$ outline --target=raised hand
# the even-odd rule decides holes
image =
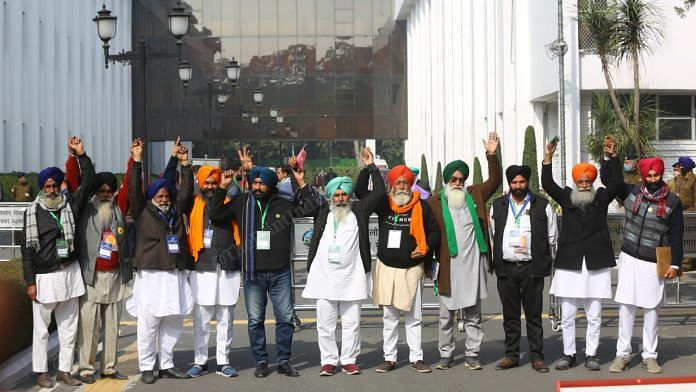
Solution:
[[[253,156],[248,148],[244,147],[240,150],[238,150],[238,154],[240,161],[241,169],[245,172],[250,172],[253,167],[253,159],[252,161]]]
[[[134,161],[140,162],[142,161],[143,149],[144,149],[142,140],[140,138],[136,138],[133,142],[130,150],[133,157]]]
[[[80,138],[76,136],[73,136],[69,138],[68,145],[68,149],[70,153],[74,155],[79,156],[83,155],[85,153],[84,148],[84,147]]]
[[[305,171],[304,170],[300,170],[297,163],[297,157],[292,156],[294,157],[289,158],[288,163],[292,170],[293,177],[294,177],[297,183],[300,188],[304,187],[306,184],[304,180]]]
[[[365,147],[362,151],[362,157],[363,163],[366,167],[367,166],[371,164],[374,163],[374,157],[372,152],[370,148],[369,147]]]
[[[611,137],[607,136],[604,140],[604,144],[603,151],[606,157],[607,156],[612,157],[616,157],[617,155],[616,149],[616,145],[614,141]]]
[[[171,156],[172,156],[178,159],[179,150],[181,146],[181,141],[179,136],[178,135],[174,145],[173,146],[171,152]]]
[[[494,155],[496,154],[499,142],[499,138],[496,131],[493,132],[489,133],[488,138],[488,140],[482,139],[482,141],[488,155]]]
[[[221,180],[218,186],[224,189],[230,188],[229,187],[231,183],[232,183],[235,176],[235,174],[233,170],[226,170],[228,171],[224,171],[221,175]]]

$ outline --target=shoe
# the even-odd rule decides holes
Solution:
[[[287,361],[285,361],[280,363],[279,362],[277,370],[279,374],[285,374],[286,376],[293,377],[298,377],[299,375],[298,371]]]
[[[555,369],[561,371],[570,369],[570,368],[575,366],[576,362],[576,355],[564,355],[564,356],[560,358],[557,362],[555,366]]]
[[[432,371],[430,366],[422,360],[418,360],[418,361],[411,363],[411,367],[418,371],[420,373],[429,373]]]
[[[544,360],[540,358],[536,358],[531,360],[531,365],[533,369],[540,373],[548,373],[549,369],[547,365]]]
[[[151,371],[143,371],[141,377],[141,381],[146,384],[153,384],[155,381],[154,371],[150,370]]]
[[[622,372],[627,369],[628,365],[630,361],[628,357],[616,357],[608,370],[612,373],[618,373]]]
[[[470,369],[473,370],[479,370],[483,369],[480,361],[478,356],[466,356],[465,359],[465,366]]]
[[[453,365],[453,358],[448,358],[442,357],[438,362],[435,367],[440,370],[446,370],[452,367]]]
[[[267,362],[258,362],[257,365],[256,369],[254,372],[254,376],[257,378],[264,378],[268,376],[269,374],[268,366]]]
[[[495,369],[498,370],[505,370],[517,367],[519,366],[519,359],[515,359],[511,357],[504,357],[497,363]]]
[[[396,366],[395,362],[389,361],[385,361],[385,362],[377,366],[375,370],[378,373],[387,373],[395,369],[397,367]]]
[[[70,386],[77,386],[82,385],[80,381],[74,378],[70,372],[63,372],[59,371],[56,377],[56,381],[58,381],[62,384]]]
[[[237,377],[238,373],[236,369],[228,365],[218,365],[215,373],[224,377]]]
[[[345,364],[347,365],[342,365],[342,372],[343,372],[349,375],[356,375],[361,374],[361,369],[355,364]]]
[[[113,372],[115,373],[106,374],[102,374],[101,377],[104,378],[108,378],[118,380],[124,380],[128,379],[128,376],[124,375],[117,371]]]
[[[188,374],[182,372],[174,367],[166,369],[160,369],[159,374],[160,378],[165,377],[175,379],[186,379],[190,378]]]
[[[328,364],[322,366],[319,375],[322,376],[333,376],[336,370],[336,366]]]
[[[86,374],[82,375],[78,375],[79,380],[83,383],[86,384],[93,384],[95,381],[95,374]]]
[[[642,363],[642,367],[647,370],[647,372],[652,374],[661,373],[662,369],[657,362],[658,361],[654,358],[646,358],[648,359],[643,359]]]
[[[43,373],[39,373],[37,377],[37,384],[42,388],[52,388],[53,386],[53,381],[50,376],[49,373],[45,372]]]
[[[599,371],[601,368],[599,362],[595,356],[587,356],[585,360],[585,366],[588,370],[595,371]]]
[[[194,364],[186,373],[187,376],[192,378],[196,378],[204,375],[208,373],[208,367],[206,363],[206,365],[202,365]]]

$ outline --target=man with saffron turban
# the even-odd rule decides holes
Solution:
[[[173,350],[183,328],[184,316],[190,313],[193,307],[193,298],[185,271],[193,268],[193,261],[186,237],[185,212],[190,211],[193,193],[193,174],[188,158],[188,150],[177,140],[174,156],[181,165],[181,186],[173,203],[171,198],[175,187],[169,180],[161,178],[152,182],[143,195],[142,188],[142,164],[143,142],[137,138],[130,148],[134,161],[131,169],[128,188],[130,211],[136,223],[136,249],[133,266],[137,271],[135,278],[132,297],[127,300],[126,307],[129,313],[138,319],[137,337],[139,366],[143,383],[150,384],[155,382],[154,366],[159,353],[159,376],[177,379],[189,378],[186,374],[174,367]]]
[[[376,266],[374,273],[373,302],[383,308],[383,345],[385,362],[376,368],[377,373],[385,373],[395,369],[397,358],[398,322],[401,311],[404,315],[407,339],[410,350],[409,360],[414,369],[422,373],[432,372],[430,366],[423,361],[423,353],[421,343],[422,303],[421,294],[424,273],[432,279],[432,253],[440,244],[440,232],[430,207],[427,203],[421,200],[418,192],[411,192],[415,177],[412,171],[404,165],[398,165],[390,170],[387,176],[387,181],[391,188],[390,194],[382,197],[376,210],[379,222],[379,231]],[[356,194],[368,196],[367,181],[357,184]]]
[[[465,366],[473,370],[483,369],[478,356],[484,335],[482,326],[481,307],[481,299],[487,298],[486,270],[489,264],[489,248],[488,223],[486,217],[486,202],[500,185],[502,181],[502,172],[496,152],[499,141],[496,133],[491,133],[484,143],[488,165],[489,178],[481,184],[465,186],[469,173],[469,167],[462,160],[456,160],[446,165],[443,171],[444,190],[430,198],[429,203],[439,227],[441,240],[439,247],[435,249],[435,257],[439,266],[436,281],[440,309],[439,322],[439,338],[438,347],[441,359],[435,368],[445,370],[452,366],[455,346],[453,325],[455,311],[462,309],[464,324],[467,335],[465,345]]]
[[[361,303],[368,295],[367,275],[371,270],[372,257],[369,240],[369,218],[386,193],[384,183],[378,168],[374,165],[371,150],[364,148],[362,158],[365,166],[359,174],[358,183],[363,184],[372,179],[373,191],[360,201],[350,201],[354,188],[354,183],[350,177],[336,177],[329,182],[326,187],[328,202],[314,209],[314,230],[309,249],[307,266],[308,274],[306,286],[302,294],[303,298],[316,299],[318,343],[321,355],[321,376],[333,376],[340,359],[342,371],[351,375],[360,374],[360,369],[355,362],[361,348],[360,327]],[[335,335],[337,321],[340,314],[342,333],[342,346],[340,358]]]
[[[604,150],[605,156],[610,159],[612,174],[611,181],[606,188],[594,189],[593,184],[597,176],[597,170],[594,165],[587,163],[579,163],[572,169],[572,175],[575,186],[562,188],[553,181],[552,166],[552,157],[556,149],[556,145],[548,143],[542,167],[542,185],[547,194],[553,198],[563,209],[563,224],[561,228],[560,241],[555,260],[555,272],[550,291],[558,299],[561,308],[564,354],[555,365],[556,370],[566,370],[576,365],[575,321],[578,308],[583,305],[587,321],[585,360],[585,368],[594,371],[600,370],[600,364],[596,356],[600,335],[602,301],[607,298],[611,298],[611,270],[615,263],[614,253],[609,237],[607,222],[608,207],[622,186],[620,162],[616,155],[615,144],[610,140],[606,140]]]
[[[233,335],[234,312],[239,293],[241,281],[240,273],[241,265],[239,248],[241,240],[237,224],[230,214],[211,219],[209,211],[209,205],[221,180],[222,169],[211,166],[201,166],[196,175],[200,191],[196,197],[189,215],[190,225],[188,236],[189,248],[194,260],[194,270],[190,274],[189,280],[195,303],[193,310],[194,364],[186,373],[191,377],[198,377],[208,373],[208,344],[212,317],[216,318],[216,373],[225,377],[233,377],[238,375],[237,370],[228,364]],[[225,203],[230,203],[229,198],[225,198]]]
[[[618,261],[618,282],[614,301],[619,303],[619,325],[616,356],[609,370],[614,373],[622,372],[628,367],[632,350],[631,341],[636,310],[639,307],[644,309],[642,366],[648,373],[659,373],[663,371],[657,361],[658,327],[658,313],[664,297],[664,281],[677,277],[683,255],[683,210],[681,201],[668,187],[662,178],[664,171],[664,162],[659,158],[654,157],[641,159],[638,164],[643,181],[638,185],[625,184],[620,190],[618,197],[624,200],[626,218],[620,255]],[[663,273],[657,274],[658,251],[662,260],[671,266]],[[606,161],[602,165],[601,171],[603,183],[609,181],[611,174]]]
[[[239,152],[242,169],[247,174],[251,192],[239,196],[229,203],[224,203],[227,193],[227,189],[232,183],[234,174],[230,171],[223,173],[221,181],[210,202],[209,212],[211,220],[222,222],[226,217],[228,225],[233,220],[239,222],[242,235],[243,270],[245,303],[248,316],[248,331],[251,348],[256,364],[255,377],[262,378],[269,375],[265,328],[265,318],[267,302],[270,297],[275,317],[275,342],[277,351],[278,373],[293,377],[299,376],[298,372],[289,362],[294,329],[293,320],[293,305],[291,267],[291,238],[292,218],[304,216],[315,207],[315,203],[311,188],[304,181],[304,171],[297,171],[296,158],[291,158],[290,163],[294,179],[299,190],[299,200],[295,203],[278,196],[278,178],[276,173],[267,167],[253,166],[252,155],[248,149]]]

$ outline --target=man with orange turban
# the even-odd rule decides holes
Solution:
[[[643,181],[639,185],[624,184],[618,195],[624,202],[626,218],[623,233],[623,238],[618,263],[618,282],[614,301],[619,303],[619,325],[616,356],[609,370],[614,373],[622,372],[628,367],[632,351],[631,342],[636,309],[640,307],[644,309],[642,366],[649,373],[659,373],[663,371],[657,361],[658,325],[658,313],[664,297],[664,280],[675,278],[680,268],[683,255],[683,208],[679,197],[670,191],[668,185],[663,181],[664,163],[659,157],[641,159],[638,164]],[[665,272],[657,273],[658,252],[670,266]],[[601,170],[602,182],[609,181],[612,174],[608,173],[607,164],[603,164]]]
[[[431,372],[430,366],[424,362],[421,341],[422,303],[421,294],[424,271],[428,277],[432,277],[432,252],[439,246],[440,240],[439,228],[429,205],[421,200],[418,192],[412,192],[412,186],[415,180],[415,174],[405,165],[398,165],[388,172],[387,181],[391,188],[390,194],[383,196],[376,210],[379,222],[379,232],[376,265],[374,275],[373,302],[383,308],[383,345],[385,362],[376,368],[377,373],[385,373],[395,369],[397,357],[398,324],[400,312],[404,313],[407,340],[410,350],[409,359],[413,368],[422,373]],[[355,193],[362,198],[371,192],[367,190],[367,181],[357,183]]]
[[[229,365],[229,357],[233,334],[234,312],[239,293],[241,281],[241,261],[239,255],[240,236],[236,221],[230,216],[224,216],[211,219],[208,213],[208,204],[219,186],[222,172],[220,168],[211,166],[201,166],[196,175],[200,192],[195,198],[190,214],[190,228],[188,236],[189,248],[195,261],[195,269],[191,273],[189,279],[195,303],[193,310],[194,348],[194,364],[186,373],[191,377],[198,377],[208,373],[208,344],[210,332],[210,323],[213,316],[217,320],[216,333],[217,346],[216,353],[217,374],[227,377],[238,376],[237,370]],[[225,203],[231,202],[226,198]]]
[[[611,159],[612,181],[604,188],[594,189],[593,184],[597,176],[597,170],[594,165],[587,163],[579,163],[571,170],[575,186],[562,188],[553,180],[552,167],[552,157],[556,149],[555,144],[548,144],[542,168],[542,187],[563,208],[563,222],[555,262],[555,272],[551,286],[550,293],[555,295],[561,307],[564,355],[556,363],[555,370],[566,370],[576,365],[575,320],[579,306],[583,306],[586,314],[587,324],[585,358],[585,368],[594,371],[600,370],[600,364],[596,357],[600,334],[602,301],[611,297],[611,270],[615,263],[613,248],[609,238],[607,219],[608,206],[616,196],[621,186],[621,170],[613,142],[609,141],[604,146],[605,155]]]

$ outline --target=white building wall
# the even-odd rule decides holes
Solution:
[[[110,64],[109,70],[104,68],[103,50],[92,19],[104,3],[118,18],[117,36],[111,42],[112,51],[131,48],[131,1],[99,0],[5,0],[0,5],[0,41],[2,45],[0,62],[0,117],[2,124],[0,131],[0,172],[21,171],[38,171],[47,166],[63,167],[66,157],[68,136],[75,135],[82,137],[87,152],[93,160],[98,171],[124,172],[129,153],[131,134],[131,67]]]

